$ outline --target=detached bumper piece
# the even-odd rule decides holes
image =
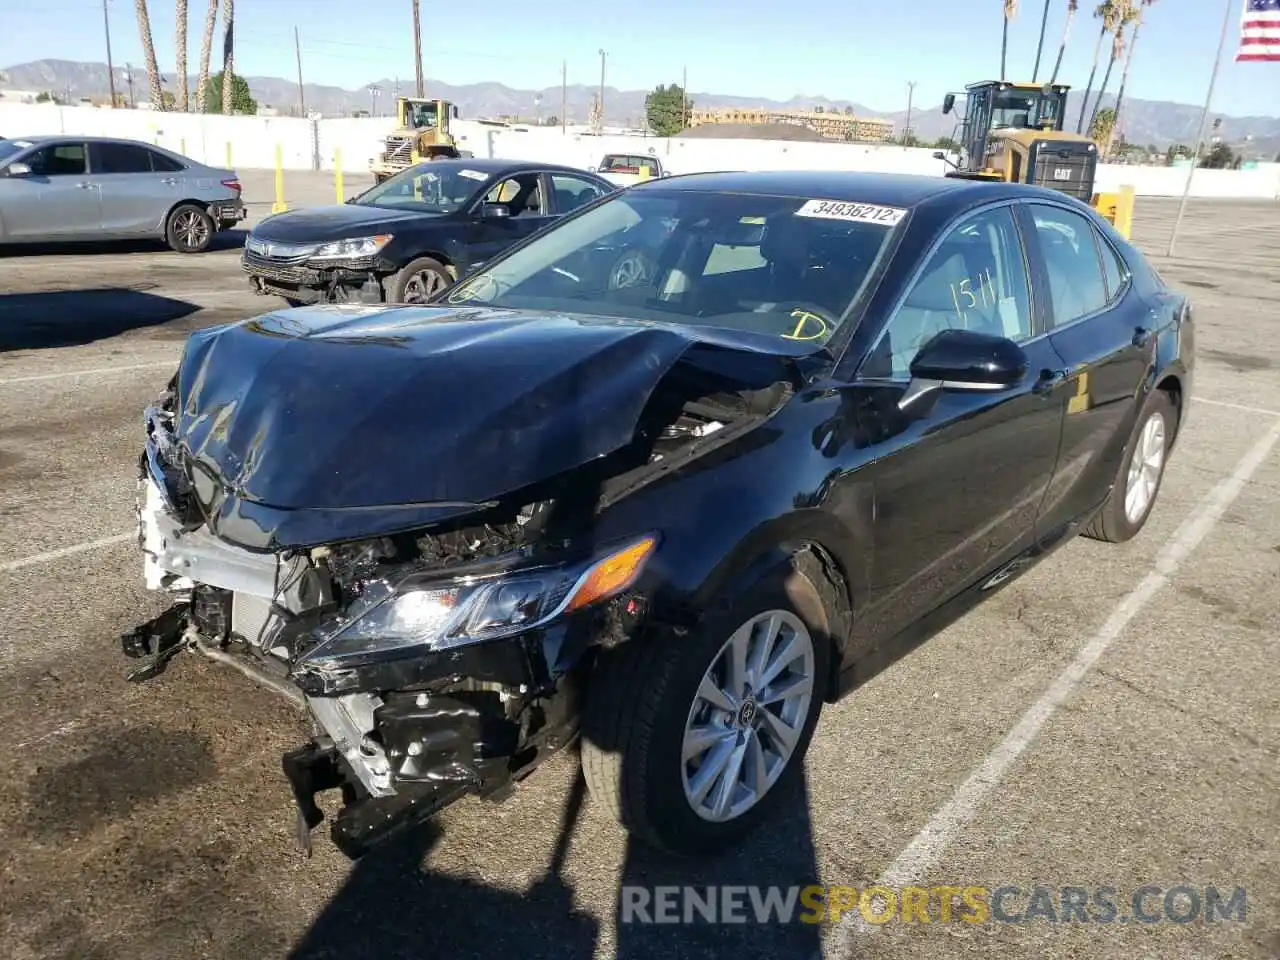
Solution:
[[[519,741],[519,726],[503,716],[497,696],[477,691],[451,694],[395,694],[375,712],[377,730],[392,766],[396,792],[393,796],[371,797],[331,739],[322,736],[284,756],[282,765],[298,807],[298,841],[309,856],[312,832],[325,818],[315,800],[317,794],[330,789],[341,789],[343,806],[329,829],[332,841],[348,857],[355,860],[391,838],[429,819],[432,815],[470,792],[488,797],[510,789],[511,771]]]

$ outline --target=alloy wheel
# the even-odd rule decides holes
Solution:
[[[682,743],[682,779],[686,799],[700,818],[720,823],[738,818],[755,806],[786,770],[802,734],[814,694],[816,662],[813,639],[803,622],[790,611],[776,609],[760,613],[741,625],[721,647],[702,679],[687,718]]]
[[[181,243],[189,249],[197,249],[205,243],[209,236],[209,225],[196,211],[188,210],[180,213],[175,220],[175,233]]]
[[[437,272],[430,270],[422,270],[413,274],[406,280],[403,291],[403,303],[424,303],[430,298],[444,289],[447,285],[445,279]]]
[[[1154,500],[1164,464],[1166,449],[1166,431],[1164,417],[1157,413],[1146,421],[1139,436],[1131,459],[1127,476],[1125,496],[1125,509],[1126,517],[1130,523],[1137,523],[1146,513]]]

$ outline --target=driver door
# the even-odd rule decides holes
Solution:
[[[476,211],[469,239],[469,259],[468,270],[474,269],[515,243],[545,227],[554,220],[548,201],[549,193],[544,175],[537,171],[518,174],[500,181],[485,195]],[[504,205],[511,215],[502,217],[485,216],[485,207],[490,204]]]
[[[894,399],[882,409],[874,435],[881,450],[870,464],[848,475],[850,485],[873,490],[871,582],[861,612],[859,631],[872,645],[898,633],[970,586],[983,581],[1034,544],[1037,513],[1056,466],[1067,399],[1065,383],[1052,377],[1064,365],[1034,319],[1027,262],[1012,205],[1006,203],[976,212],[952,227],[928,256],[861,367],[853,389],[896,384],[904,394],[910,381],[909,366],[918,349],[940,330],[961,328],[1009,338],[1020,345],[1030,361],[1024,380],[1012,389],[993,391],[940,390],[915,417],[898,411],[898,392],[876,391]],[[837,495],[836,502],[857,500]]]

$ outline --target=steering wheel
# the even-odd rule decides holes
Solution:
[[[792,305],[788,313],[788,328],[780,335],[785,339],[804,342],[820,340],[832,333],[840,321],[825,308],[809,302],[800,302]]]

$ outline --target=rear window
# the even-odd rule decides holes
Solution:
[[[607,155],[599,168],[601,172],[620,173],[639,173],[642,166],[648,166],[652,172],[658,165],[655,158],[636,155]]]
[[[818,347],[830,340],[850,316],[906,215],[906,210],[833,200],[702,192],[646,190],[642,193],[621,192],[587,212],[547,230],[534,241],[482,268],[447,297],[450,303],[481,303],[501,308],[550,310],[728,328]]]

